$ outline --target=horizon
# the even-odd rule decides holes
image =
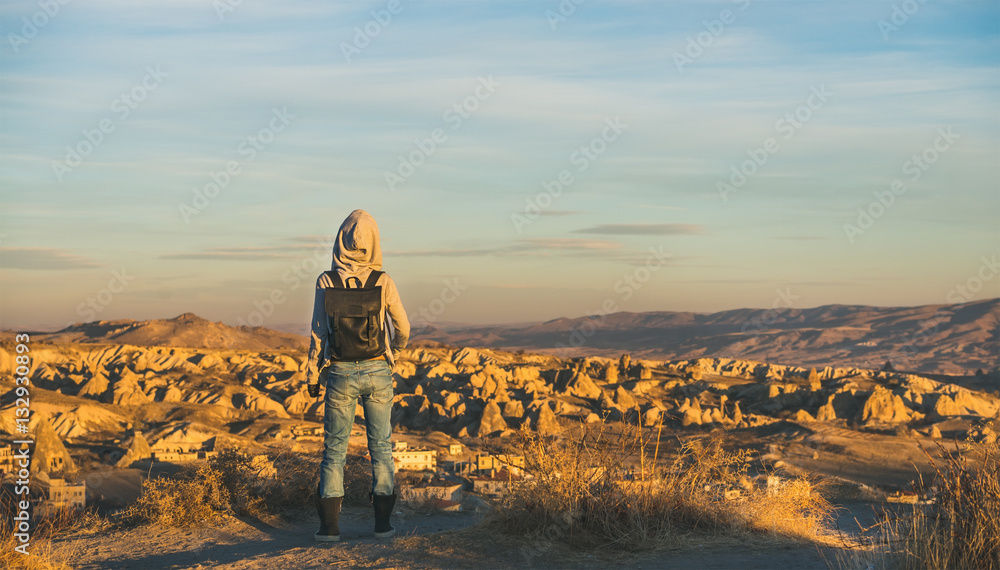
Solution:
[[[693,314],[710,316],[722,313],[744,311],[766,311],[774,309],[781,311],[806,311],[834,307],[869,308],[882,310],[905,309],[912,309],[928,307],[946,307],[952,304],[940,304],[893,306],[861,305],[847,305],[834,303],[812,307],[742,307],[710,312],[682,311],[620,311],[603,315],[608,316],[619,314]],[[581,315],[577,316],[563,316],[537,321],[521,321],[482,323],[477,323],[450,321],[439,321],[429,322],[417,320],[413,322],[414,328],[428,326],[442,329],[455,328],[528,327],[563,320],[574,320],[597,316],[598,315]],[[145,319],[122,318],[118,319],[99,319],[95,321],[81,321],[64,327],[48,329],[43,327],[14,329],[2,328],[0,332],[51,333],[71,327],[100,322],[123,321],[144,322],[154,320],[174,320],[188,314],[212,322],[234,327],[242,326],[223,321],[208,319],[192,312],[188,311],[168,317],[152,317]],[[308,329],[308,322],[297,323],[293,322],[274,322],[262,326],[263,328],[286,333],[309,335],[293,332],[296,327]],[[1000,302],[1000,297],[969,301],[964,304]]]
[[[0,188],[0,329],[57,330],[76,322],[173,318],[187,312],[230,325],[277,327],[310,321],[315,276],[331,266],[331,237],[352,209],[366,209],[379,222],[384,260],[415,326],[447,322],[471,326],[542,322],[603,312],[692,312],[858,305],[889,308],[962,303],[1000,298],[1000,169],[1000,4],[986,0],[917,3],[905,14],[894,0],[796,3],[760,0],[648,2],[509,2],[504,4],[386,0],[366,2],[202,3],[174,0],[141,7],[125,2],[61,5],[50,15],[32,1],[0,6]]]

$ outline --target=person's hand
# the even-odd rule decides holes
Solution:
[[[318,382],[313,384],[307,384],[307,390],[310,397],[317,398],[320,392],[320,387]]]

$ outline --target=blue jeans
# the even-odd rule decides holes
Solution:
[[[320,466],[319,496],[323,498],[340,497],[344,495],[343,473],[351,430],[359,396],[363,406],[372,471],[373,483],[371,492],[375,495],[392,495],[394,487],[394,465],[391,446],[391,414],[393,402],[392,373],[388,363],[383,359],[356,362],[333,362],[327,372],[325,398],[325,439],[323,459]]]

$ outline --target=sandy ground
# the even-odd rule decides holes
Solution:
[[[447,513],[415,511],[399,504],[393,522],[400,534],[393,540],[376,540],[372,534],[372,514],[369,508],[346,508],[342,517],[342,542],[331,544],[314,543],[312,536],[319,524],[314,511],[308,510],[271,525],[254,520],[228,518],[210,527],[174,529],[155,526],[57,538],[51,546],[54,558],[80,569],[115,568],[170,569],[193,568],[469,568],[596,568],[626,566],[644,568],[765,570],[775,568],[823,569],[840,567],[840,561],[852,556],[860,528],[872,526],[884,505],[864,502],[851,493],[838,499],[838,507],[821,540],[817,543],[783,542],[759,536],[739,539],[716,536],[688,536],[678,541],[679,547],[636,553],[603,551],[579,552],[551,542],[519,539],[492,532],[476,512]],[[890,435],[864,433],[825,424],[782,423],[740,432],[759,448],[806,475],[819,477],[832,475],[867,484],[901,487],[916,474],[914,467],[926,459],[912,439]],[[146,471],[136,469],[103,473],[106,498],[123,504],[134,499]]]
[[[344,509],[341,522],[342,543],[318,544],[312,536],[318,527],[316,513],[304,512],[300,521],[292,521],[273,526],[252,520],[229,518],[211,527],[180,529],[151,526],[107,533],[66,537],[53,542],[53,556],[79,569],[114,568],[170,569],[179,568],[323,568],[333,566],[393,567],[400,564],[383,565],[378,562],[397,551],[405,549],[407,538],[472,526],[478,516],[474,513],[452,513],[395,515],[394,522],[400,537],[389,540],[376,540],[372,534],[373,519],[370,509]]]
[[[378,540],[373,537],[371,510],[358,508],[344,509],[341,526],[342,542],[323,544],[312,541],[318,523],[314,512],[303,512],[301,518],[274,526],[230,517],[212,527],[177,529],[156,526],[58,538],[52,545],[53,557],[79,569],[117,568],[158,569],[216,568],[233,569],[280,568],[575,568],[622,566],[641,568],[713,569],[830,568],[845,551],[843,539],[852,540],[860,524],[867,525],[875,519],[871,504],[858,502],[844,505],[830,525],[826,544],[781,543],[759,539],[741,540],[706,536],[704,541],[688,536],[684,550],[663,550],[636,554],[607,552],[579,553],[552,543],[520,540],[494,533],[478,523],[482,515],[474,513],[423,513],[406,510],[395,515],[394,524],[400,534],[394,539]]]

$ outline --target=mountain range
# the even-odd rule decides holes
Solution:
[[[807,366],[838,366],[881,367],[887,362],[900,371],[947,374],[970,374],[979,369],[990,370],[1000,365],[1000,298],[960,304],[907,307],[879,307],[856,305],[830,305],[806,309],[740,309],[714,313],[672,312],[617,313],[577,318],[563,318],[525,325],[416,325],[410,337],[416,345],[468,346],[552,354],[564,357],[591,355],[616,357],[627,352],[634,358],[671,360],[711,357],[724,357]],[[60,343],[89,343],[255,350],[307,348],[308,336],[262,327],[234,327],[186,313],[172,319],[96,321],[76,324],[56,332],[33,334],[33,340]]]
[[[413,331],[413,340],[459,346],[479,346],[507,350],[523,350],[569,356],[593,355],[616,356],[628,351],[633,357],[664,360],[709,357],[726,357],[809,366],[844,366],[879,367],[890,361],[896,369],[930,373],[967,374],[979,368],[990,369],[1000,364],[1000,298],[963,304],[908,307],[886,307],[830,305],[807,309],[782,308],[773,310],[741,309],[708,314],[685,312],[623,312],[579,318],[562,318],[526,326],[424,326]]]
[[[220,322],[210,321],[192,313],[185,313],[171,319],[159,319],[141,320],[125,319],[77,323],[55,332],[39,332],[31,333],[32,340],[62,344],[70,343],[121,344],[140,346],[170,346],[194,348],[231,349],[249,350],[299,349],[308,347],[308,337],[261,327],[230,326]]]

